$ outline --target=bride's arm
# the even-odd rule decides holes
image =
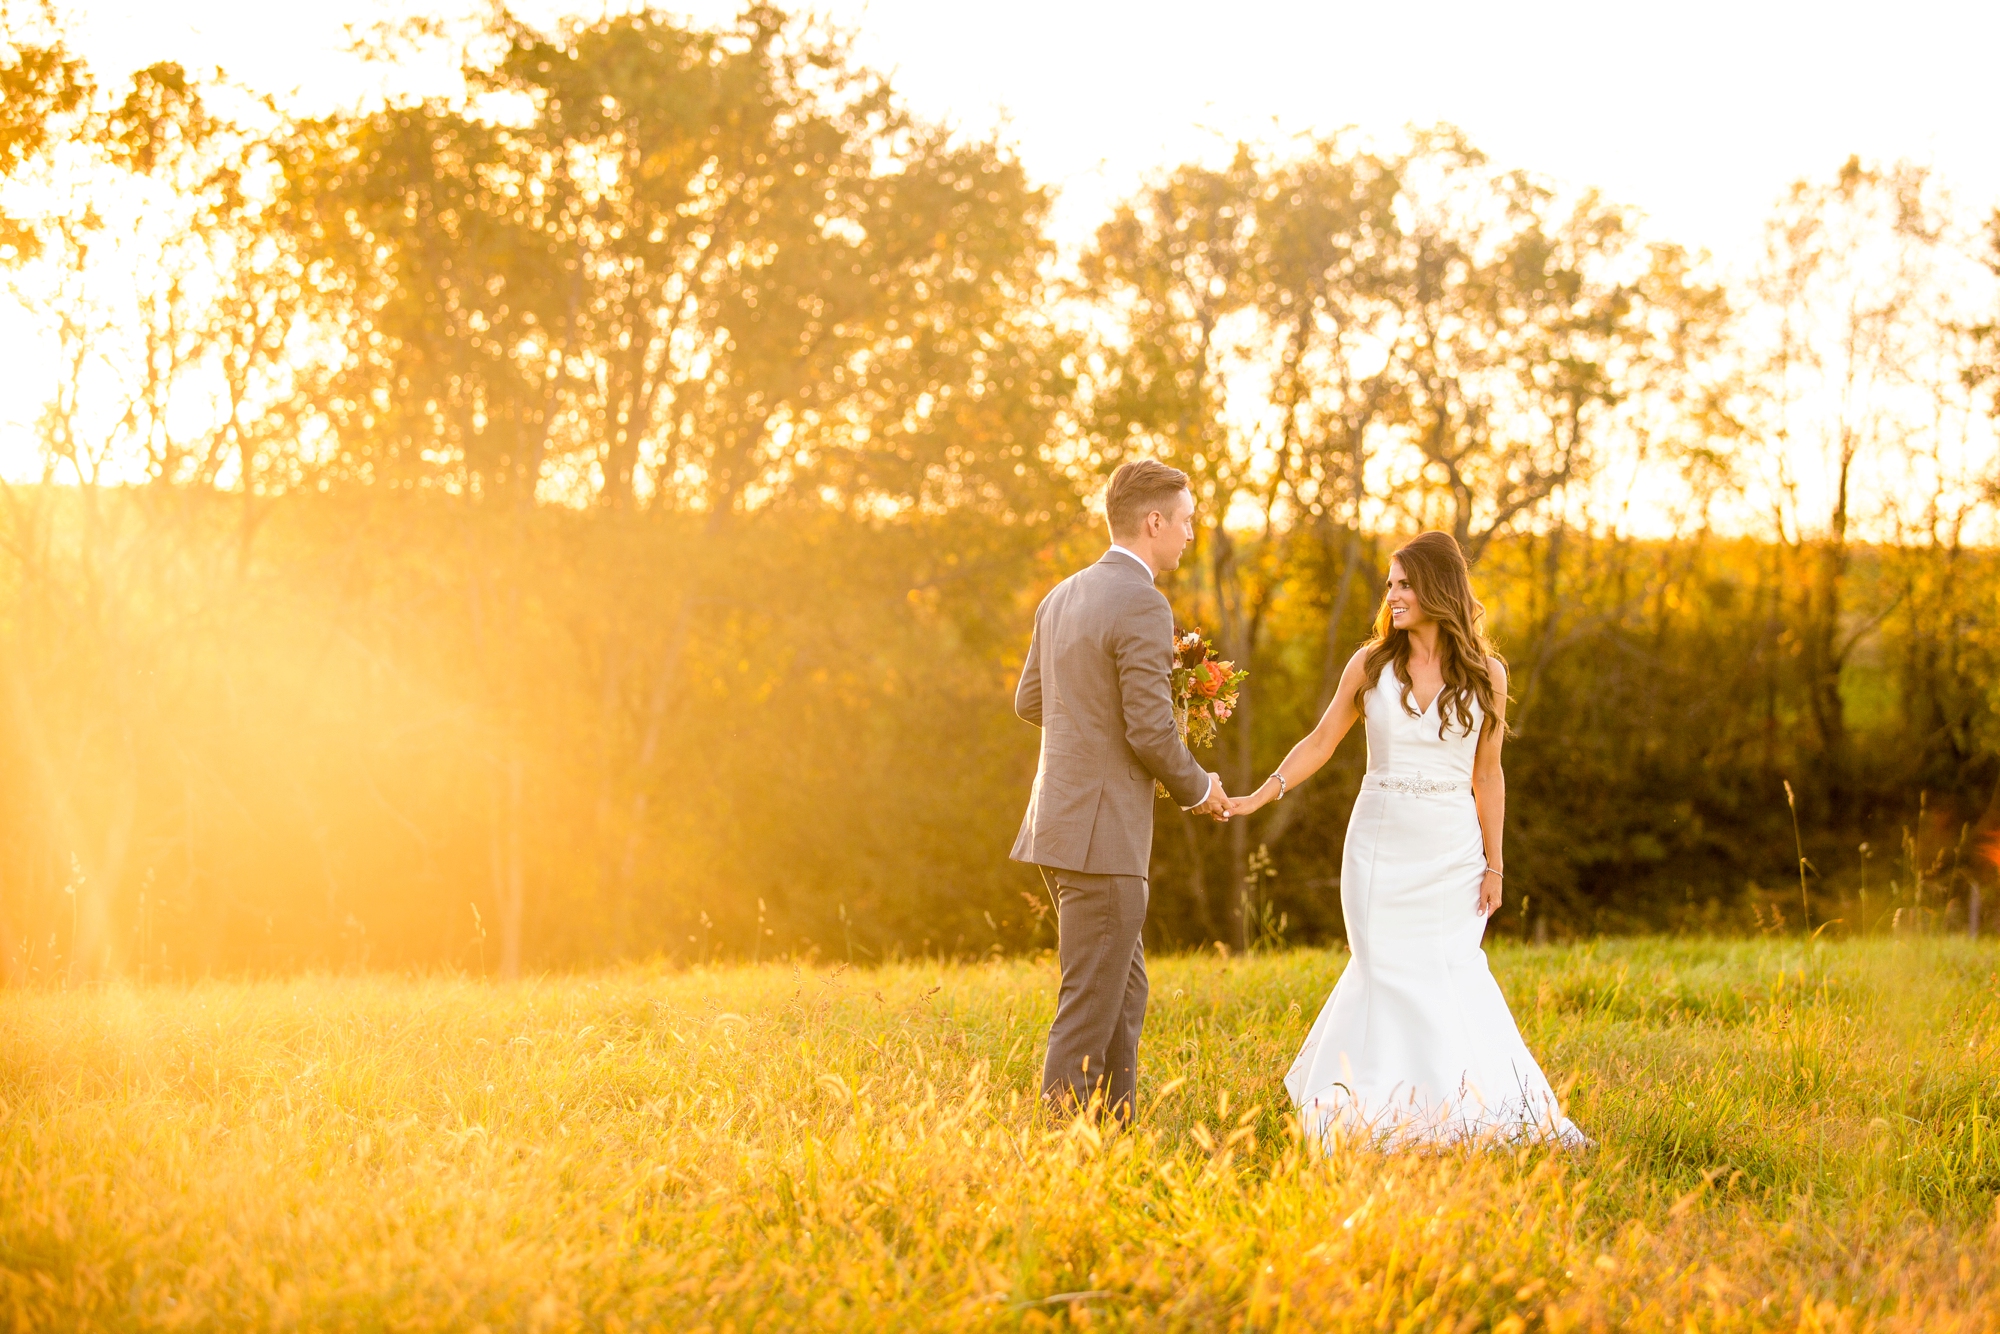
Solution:
[[[1313,731],[1296,744],[1266,782],[1247,796],[1231,799],[1229,803],[1231,815],[1250,813],[1278,797],[1282,788],[1277,775],[1283,775],[1282,791],[1289,793],[1324,765],[1360,715],[1355,705],[1355,696],[1363,681],[1365,650],[1357,650],[1347,663],[1333,698]]]
[[[1480,741],[1476,752],[1472,782],[1475,805],[1482,833],[1487,870],[1482,878],[1479,896],[1479,911],[1488,917],[1499,909],[1502,899],[1503,840],[1505,813],[1505,783],[1500,751],[1504,739],[1507,696],[1507,678],[1504,666],[1495,658],[1489,664],[1496,702],[1495,719]]]

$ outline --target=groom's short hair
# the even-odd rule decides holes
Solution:
[[[1105,502],[1106,517],[1113,537],[1135,535],[1148,514],[1157,510],[1165,513],[1174,495],[1189,488],[1189,478],[1185,472],[1151,459],[1142,459],[1124,463],[1115,470],[1108,487]]]

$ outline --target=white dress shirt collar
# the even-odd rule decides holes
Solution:
[[[1110,547],[1110,551],[1120,553],[1138,563],[1146,570],[1149,580],[1157,577],[1156,573],[1145,559],[1128,548],[1114,542]]]

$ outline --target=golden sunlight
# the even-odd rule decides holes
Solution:
[[[2000,158],[1989,145],[1996,6],[1151,4],[643,3],[0,3],[0,1165],[0,1329],[688,1330],[1994,1330],[2000,1314]]]

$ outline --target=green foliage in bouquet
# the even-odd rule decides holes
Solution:
[[[1190,749],[1205,749],[1214,743],[1220,723],[1227,720],[1236,709],[1240,684],[1247,679],[1248,671],[1216,656],[1198,628],[1175,632],[1173,665],[1170,674],[1170,687],[1177,730]],[[1156,789],[1161,796],[1168,795],[1164,785],[1156,782]]]

